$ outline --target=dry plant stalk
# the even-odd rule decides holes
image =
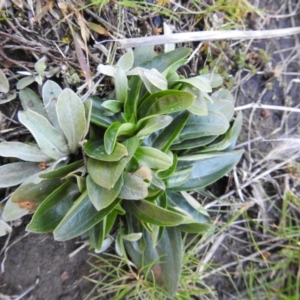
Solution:
[[[296,27],[294,28],[289,28],[269,30],[251,31],[238,30],[226,31],[211,31],[199,32],[201,31],[193,32],[178,33],[167,35],[154,36],[135,38],[126,39],[122,39],[108,40],[110,41],[114,41],[119,43],[121,48],[126,48],[137,47],[160,44],[167,44],[189,42],[197,41],[222,40],[226,39],[235,40],[267,39],[274,38],[283,37],[300,34],[300,27]],[[106,42],[107,40],[100,42],[101,43]]]

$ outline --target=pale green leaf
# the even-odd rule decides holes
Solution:
[[[71,154],[72,153],[76,153],[79,147],[79,142],[83,139],[86,132],[86,126],[87,128],[85,113],[85,109],[83,104],[80,98],[70,89],[66,88],[59,94],[56,107],[59,124],[66,137]]]
[[[32,110],[48,119],[48,116],[43,104],[39,96],[33,91],[29,88],[24,88],[26,89],[22,89],[19,93],[19,97],[21,101],[22,106],[24,110]]]
[[[111,112],[116,113],[120,112],[120,111],[122,107],[122,102],[115,100],[106,100],[102,103],[102,107],[103,107],[108,110],[113,111]]]
[[[49,161],[52,159],[51,158],[41,151],[38,147],[19,142],[2,142],[0,145],[0,156],[7,157],[13,157],[21,159],[25,161],[34,162],[40,162]]]
[[[0,188],[4,188],[8,187],[15,186],[23,182],[27,179],[35,174],[40,172],[39,164],[30,162],[14,162],[16,163],[12,163],[4,165],[0,167]]]
[[[123,185],[120,192],[119,197],[126,200],[137,200],[145,198],[148,196],[148,184],[144,182],[142,178],[133,174],[128,173],[124,173],[123,177],[124,181]]]
[[[131,69],[133,65],[134,60],[134,56],[133,52],[131,48],[128,48],[126,53],[121,56],[117,63],[117,66],[121,68],[125,73]]]
[[[143,47],[136,47],[134,50],[134,62],[133,67],[141,66],[141,65],[154,58],[157,54],[154,50],[154,46],[145,46]]]
[[[150,147],[146,147],[142,146],[137,149],[135,156],[139,162],[140,165],[145,165],[150,168],[152,169],[163,170],[167,169],[172,166],[173,162],[171,158],[166,154],[158,149]]]
[[[175,82],[178,82],[187,83],[194,87],[203,92],[208,92],[206,93],[212,92],[212,88],[210,84],[208,79],[198,76],[197,77],[193,77],[186,79],[179,79]]]
[[[124,240],[132,242],[137,241],[143,236],[143,233],[141,232],[137,233],[126,234],[122,235],[122,239],[124,239]]]
[[[172,121],[173,119],[171,116],[167,115],[158,115],[160,116],[155,116],[145,120],[145,118],[143,121],[139,121],[137,125],[140,129],[141,128],[139,132],[137,133],[137,137],[142,138],[143,138],[149,135],[154,132],[164,128],[169,125]]]
[[[203,116],[208,114],[207,102],[202,92],[195,88],[186,84],[183,85],[182,90],[188,91],[189,92],[195,95],[195,97],[196,97],[194,102],[188,109],[192,114]]]
[[[114,81],[116,96],[116,100],[120,101],[121,103],[125,103],[127,99],[128,93],[128,81],[127,76],[124,70],[117,66],[116,71],[116,73],[114,77]]]
[[[114,77],[116,73],[116,68],[114,67],[113,66],[100,64],[99,66],[98,64],[97,70],[99,73],[109,76]]]
[[[59,131],[61,131],[58,120],[56,109],[57,101],[58,97],[62,90],[60,86],[55,82],[51,80],[47,80],[43,86],[42,89],[42,94],[44,106],[50,120],[53,126]]]
[[[218,74],[213,73],[209,73],[207,74],[203,74],[198,77],[200,78],[204,78],[208,80],[210,85],[212,88],[216,88],[222,85],[223,84],[223,80],[222,76],[221,76]]]
[[[5,94],[9,92],[9,82],[8,80],[1,69],[0,70],[0,93],[4,93]]]
[[[98,185],[92,180],[91,176],[88,175],[86,180],[88,195],[95,208],[99,211],[102,209],[106,208],[108,206],[117,198],[119,194],[123,184],[123,180],[122,175],[116,183],[111,189],[107,189],[102,187]]]
[[[127,75],[139,75],[150,94],[157,92],[161,90],[166,90],[168,87],[168,83],[165,77],[159,72],[155,69],[150,70],[138,67],[130,71]]]
[[[225,133],[229,127],[229,122],[223,114],[219,112],[209,112],[208,116],[204,116],[190,115],[190,116],[185,126],[179,135],[175,142],[179,143],[184,140],[207,136],[218,135]]]
[[[4,221],[11,221],[16,220],[30,213],[29,209],[21,208],[18,203],[15,203],[11,201],[11,198],[9,198],[6,203],[3,210],[2,217]]]
[[[41,58],[35,63],[35,69],[37,73],[41,76],[42,76],[46,68],[46,56],[45,56]]]
[[[126,147],[128,152],[128,156],[122,158],[120,161],[114,162],[101,161],[93,159],[88,159],[87,164],[87,168],[90,175],[94,182],[99,185],[105,188],[110,189],[114,186],[122,174],[129,161],[130,161],[138,146],[138,140],[135,136],[125,141],[123,144]]]
[[[35,112],[29,110],[25,111],[22,111],[17,114],[21,123],[29,129],[31,133],[34,137],[40,148],[45,154],[54,159],[57,160],[68,155],[69,151],[68,147],[65,140],[55,128],[51,125],[47,119]]]
[[[26,87],[34,82],[35,82],[35,76],[28,76],[24,77],[17,82],[16,88],[19,90],[26,88]]]

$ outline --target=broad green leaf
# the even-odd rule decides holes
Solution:
[[[127,99],[128,93],[128,81],[127,76],[124,70],[117,66],[116,71],[116,73],[114,77],[114,82],[116,95],[116,99],[122,103],[125,103]]]
[[[17,83],[16,88],[19,90],[21,90],[25,88],[34,82],[35,82],[35,76],[28,76],[21,78]]]
[[[235,99],[229,90],[225,89],[220,89],[211,94],[211,99],[214,100],[214,99],[218,100],[229,101],[233,104],[235,103]]]
[[[226,119],[224,115],[218,112],[209,112],[208,116],[204,116],[190,115],[190,116],[186,124],[183,129],[180,133],[175,143],[179,143],[183,141],[188,139],[192,139],[207,136],[218,135],[223,134],[227,131],[229,127],[229,123],[227,119]]]
[[[112,153],[111,154],[107,154],[105,150],[105,148],[102,141],[94,140],[89,140],[88,142],[84,144],[84,150],[85,152],[89,157],[104,161],[118,161],[123,157],[129,155],[125,146],[119,143],[116,143]]]
[[[198,138],[185,140],[179,143],[175,143],[171,145],[170,149],[173,150],[183,150],[192,149],[200,147],[202,147],[209,144],[215,140],[218,136],[206,136]]]
[[[9,82],[8,80],[1,69],[0,70],[0,93],[4,93],[5,94],[9,92]]]
[[[39,96],[33,91],[29,88],[23,88],[19,93],[19,97],[21,101],[22,106],[24,110],[31,110],[43,116],[47,119],[48,119],[48,116],[43,104]]]
[[[209,111],[212,112],[217,112],[221,113],[225,116],[228,121],[232,121],[231,120],[234,114],[234,104],[231,102],[227,100],[225,100],[213,99],[213,102],[208,102],[207,105]]]
[[[0,220],[0,237],[3,236],[4,236],[12,231],[12,228],[5,222],[1,219]],[[1,77],[0,79],[1,81]]]
[[[112,153],[115,147],[116,142],[118,134],[119,128],[120,128],[122,124],[119,122],[114,122],[106,131],[104,137],[104,144],[106,153],[109,155]]]
[[[218,75],[220,74],[211,73],[207,73],[209,74],[204,74],[199,76],[199,78],[204,78],[208,80],[210,85],[212,88],[216,88],[222,85],[223,84],[223,80],[222,76]]]
[[[162,179],[168,178],[169,177],[175,172],[177,165],[178,160],[177,155],[173,155],[173,162],[171,167],[166,170],[156,172],[156,174],[157,178]]]
[[[31,211],[35,211],[38,206],[57,188],[61,185],[61,180],[57,179],[49,180],[43,180],[39,177],[40,173],[37,173],[29,178],[20,185],[14,192],[11,197],[12,202],[18,203],[21,208],[26,208]]]
[[[55,240],[60,241],[64,241],[69,240],[80,235],[84,233],[100,222],[103,218],[109,214],[120,201],[118,198],[106,208],[101,210],[102,211],[97,211],[92,203],[89,198],[87,192],[85,192],[76,200],[71,208],[53,232]]]
[[[168,192],[168,202],[169,206],[173,208],[175,211],[182,212],[186,216],[187,220],[187,224],[183,224],[178,227],[180,230],[191,233],[199,233],[204,231],[208,229],[211,225],[209,216],[205,210],[200,205],[194,198],[194,201],[198,204],[197,208],[193,207],[186,199],[187,196],[192,198],[189,194],[185,194],[186,198],[178,193],[172,192]]]
[[[133,67],[137,67],[140,66],[148,61],[149,61],[154,58],[157,54],[154,50],[154,46],[146,46],[142,47],[136,47],[133,52],[134,54],[134,62]]]
[[[40,75],[43,75],[44,70],[45,72],[46,66],[46,56],[44,56],[38,60],[35,64],[35,68],[36,72]]]
[[[208,79],[205,78],[200,76],[195,76],[197,77],[193,77],[186,79],[178,79],[177,82],[187,83],[194,87],[203,92],[207,92],[208,93],[212,92],[212,88],[210,84]]]
[[[137,126],[142,129],[137,133],[137,137],[142,138],[143,138],[149,135],[154,132],[164,128],[170,124],[173,119],[171,116],[167,115],[158,115],[160,116],[155,116],[145,120],[145,118],[143,121],[139,121],[137,125]]]
[[[83,103],[84,105],[85,112],[86,124],[86,130],[84,134],[84,138],[87,135],[90,127],[91,118],[92,108],[92,100],[88,100]]]
[[[21,208],[18,203],[13,203],[11,200],[11,198],[9,198],[6,203],[4,207],[2,215],[2,219],[5,221],[11,221],[16,220],[30,213],[28,209],[24,208]]]
[[[91,176],[88,175],[86,180],[88,195],[90,199],[97,211],[99,211],[109,206],[118,196],[122,187],[124,181],[122,177],[122,175],[116,183],[113,188],[109,189],[104,188],[98,185],[92,180]]]
[[[153,141],[152,146],[155,148],[159,149],[164,152],[165,152],[169,149],[172,144],[180,134],[181,132],[185,127],[187,122],[188,122],[190,115],[188,111],[184,111],[175,117],[171,123],[166,127],[165,127],[155,140]]]
[[[217,151],[205,153],[205,152],[200,151],[199,153],[194,153],[183,155],[178,157],[179,164],[181,165],[181,162],[189,162],[190,165],[192,165],[197,161],[199,161],[214,158],[222,156],[226,156],[227,154],[223,152],[219,152]]]
[[[132,67],[134,62],[134,54],[131,48],[128,48],[126,53],[121,56],[117,63],[117,66],[121,68],[125,73],[129,71]]]
[[[195,97],[196,97],[194,102],[188,109],[192,114],[203,116],[208,114],[207,102],[204,97],[203,93],[197,89],[188,85],[189,84],[185,84],[182,88],[182,90],[189,92],[195,95]]]
[[[152,224],[162,226],[176,226],[182,224],[184,221],[184,217],[179,214],[160,207],[148,201],[144,200],[140,200],[136,201],[128,201],[124,202],[125,208],[126,210],[130,210],[130,212],[140,220]]]
[[[104,142],[105,150],[107,154],[111,154],[114,150],[117,138],[118,137],[124,135],[129,135],[133,134],[136,128],[135,124],[129,123],[125,123],[121,124],[120,122],[114,122],[106,131],[104,135]]]
[[[40,162],[49,161],[52,159],[51,158],[41,151],[38,147],[19,142],[2,142],[0,145],[0,156],[5,157],[13,157],[21,159],[25,161],[32,162]]]
[[[123,104],[122,103],[122,102],[115,100],[107,100],[102,103],[102,107],[104,107],[104,108],[109,110],[115,113],[120,112]]]
[[[51,80],[47,80],[44,84],[42,88],[42,95],[43,99],[44,107],[53,126],[59,131],[61,131],[60,125],[59,124],[56,110],[56,106],[58,97],[62,90],[60,86],[55,82]]]
[[[169,66],[164,70],[162,74],[167,78],[168,82],[173,81],[172,78],[174,78],[174,74],[176,77],[176,81],[179,78],[177,72],[178,68],[179,68],[187,63],[189,61],[186,59],[180,59]]]
[[[77,186],[81,194],[82,193],[86,190],[86,177],[79,176],[74,174],[69,174],[64,178],[69,179],[71,177],[75,177],[76,179]],[[86,172],[86,171],[85,167],[81,167],[85,169],[81,172]]]
[[[0,167],[0,188],[4,188],[8,187],[15,186],[23,182],[27,179],[35,174],[40,172],[39,164],[31,162],[15,162],[17,163],[12,163],[4,165]]]
[[[138,110],[138,116],[140,119],[151,116],[167,114],[173,113],[185,110],[194,103],[195,96],[188,92],[183,91],[171,90],[164,91],[158,92],[151,95],[143,102]]]
[[[132,242],[126,241],[124,242],[126,249],[135,265],[140,269],[144,270],[149,280],[154,280],[156,284],[160,285],[166,289],[170,295],[174,295],[176,293],[181,275],[182,259],[183,256],[182,251],[182,243],[181,232],[175,228],[167,227],[163,232],[160,242],[155,246],[152,245],[150,234],[146,231],[143,232],[143,236],[146,244],[145,250],[139,249],[135,249],[133,245],[138,242]],[[149,271],[149,266],[151,266],[152,272]]]
[[[196,189],[201,189],[216,181],[222,177],[230,171],[239,161],[243,153],[243,149],[238,151],[235,151],[222,153],[218,156],[202,160],[195,161],[192,163],[193,167],[193,171],[190,179],[184,184],[179,187],[172,188],[173,191],[188,191]],[[186,163],[185,161],[181,163]]]
[[[93,159],[88,159],[87,164],[87,168],[90,175],[94,182],[99,185],[105,188],[110,189],[114,186],[122,174],[127,164],[128,164],[136,150],[138,146],[138,140],[135,136],[122,143],[127,148],[128,156],[124,157],[119,161],[115,162],[111,162],[101,161]]]
[[[200,153],[205,153],[209,152],[220,151],[224,150],[230,146],[232,142],[232,128],[230,128],[225,134],[221,136],[212,144],[206,147],[199,152]]]
[[[225,149],[227,150],[225,151],[231,151],[233,150],[235,146],[240,133],[242,127],[243,117],[242,112],[239,112],[232,126],[231,131],[232,129],[232,134],[231,143],[229,147]]]
[[[172,175],[165,179],[165,183],[167,188],[171,188],[178,187],[182,185],[188,181],[191,177],[192,176],[193,168],[191,167],[189,168],[184,169],[177,171],[175,171]]]
[[[50,194],[41,204],[36,211],[32,218],[30,223],[27,225],[26,230],[31,232],[40,233],[44,233],[53,231],[67,213],[73,204],[74,200],[78,198],[80,194],[76,184],[69,181],[68,180]]]
[[[65,166],[60,167],[52,171],[49,171],[45,173],[40,174],[40,178],[47,179],[59,179],[63,178],[69,174],[70,173],[74,172],[83,166],[83,160],[79,160]]]
[[[115,120],[112,118],[104,115],[105,111],[105,109],[103,108],[95,107],[94,104],[92,108],[91,119],[91,123],[101,127],[108,128]]]
[[[142,178],[133,174],[132,174],[125,172],[123,176],[124,182],[120,192],[119,197],[126,200],[137,200],[142,199],[147,197],[148,193],[148,184],[144,182]]]
[[[116,210],[114,210],[106,216],[97,224],[89,230],[89,234],[91,245],[91,246],[95,248],[95,252],[98,253],[104,252],[112,243],[113,239],[112,237],[107,237],[107,236],[111,230],[115,222],[117,215]]]
[[[54,159],[57,160],[68,155],[69,151],[68,147],[65,140],[55,128],[51,125],[47,119],[35,112],[28,110],[26,111],[21,111],[18,113],[19,121],[30,130],[31,133],[34,137],[40,148],[45,154]]]
[[[142,82],[138,76],[134,76],[130,79],[129,83],[129,87],[128,96],[127,100],[124,105],[124,117],[127,122],[131,120],[135,123],[136,123],[138,102],[140,97],[140,91],[142,84]]]
[[[175,63],[180,60],[185,58],[186,57],[190,54],[192,50],[188,48],[181,47],[174,50],[155,57],[151,60],[141,65],[141,67],[149,69],[153,69],[151,68],[157,69],[160,73],[164,72],[167,68]]]
[[[66,137],[71,154],[72,153],[76,153],[79,146],[79,142],[83,139],[86,132],[86,125],[85,109],[83,104],[80,98],[70,89],[66,88],[59,94],[57,102],[56,108],[59,124]]]
[[[135,155],[140,165],[145,165],[150,168],[153,169],[161,170],[165,170],[172,166],[173,162],[168,155],[157,149],[155,148],[142,146],[137,148]]]
[[[104,217],[99,223],[92,227],[89,231],[89,237],[90,247],[91,247],[95,248],[96,252],[101,251],[102,245],[103,242],[105,237],[104,235],[104,231],[105,227],[104,223],[103,223],[106,217]]]
[[[139,67],[130,71],[127,75],[137,75],[140,77],[148,91],[151,94],[155,93],[161,90],[167,90],[168,86],[168,83],[165,77],[159,72],[155,69],[153,69],[149,70],[144,68]]]
[[[126,234],[122,235],[122,239],[124,239],[124,240],[132,242],[137,241],[143,236],[142,232],[138,232],[140,233],[136,233]]]

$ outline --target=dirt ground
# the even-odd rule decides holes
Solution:
[[[85,249],[77,253],[71,258],[68,256],[82,245],[72,241],[63,243],[54,241],[52,235],[39,235],[26,233],[24,229],[27,221],[26,219],[22,225],[14,229],[13,233],[8,242],[8,247],[5,247],[5,251],[1,256],[1,267],[4,272],[0,276],[0,300],[6,300],[6,298],[1,299],[1,294],[11,296],[8,299],[19,296],[17,299],[44,300],[71,300],[75,299],[82,300],[90,290],[93,285],[81,277],[88,275],[90,267],[86,262],[89,257],[87,249]],[[0,248],[4,247],[7,237],[0,238]],[[29,289],[33,290],[21,299],[21,295]]]
[[[67,300],[78,299],[83,300],[93,285],[82,277],[88,275],[90,268],[86,261],[89,257],[87,248],[80,251],[70,259],[69,255],[83,244],[72,241],[63,243],[53,241],[52,235],[43,235],[27,234],[24,229],[29,218],[25,218],[19,227],[14,227],[11,237],[0,237],[0,260],[1,268],[4,272],[0,274],[0,300],[18,299],[31,300]],[[252,41],[248,45],[253,53],[260,54],[259,49],[263,49],[271,61],[270,66],[273,72],[270,77],[266,70],[256,75],[241,70],[236,74],[237,84],[233,91],[236,98],[236,107],[252,103],[257,103],[280,106],[299,107],[300,82],[292,81],[300,76],[300,58],[298,49],[300,36],[272,40],[262,41]],[[268,152],[273,146],[272,139],[300,133],[299,120],[299,114],[257,109],[246,109],[244,113],[244,127],[240,143],[246,147],[254,157]],[[238,259],[248,255],[253,251],[249,239],[242,243],[230,237],[234,235],[241,240],[248,237],[237,231],[232,230],[225,238],[219,250],[215,252],[214,261],[216,267],[232,263],[226,270],[226,276],[214,273],[206,277],[207,284],[217,291],[219,299],[237,299],[232,282],[236,279],[227,275],[235,272],[239,266]],[[297,6],[297,0],[265,1],[254,1],[260,8],[265,9],[273,13],[278,12],[283,17],[260,19],[257,23],[257,29],[268,29],[300,26],[300,7],[293,15],[289,8]],[[253,218],[258,213],[253,207]],[[249,144],[243,144],[249,140],[254,141]],[[28,288],[32,290],[24,295]]]

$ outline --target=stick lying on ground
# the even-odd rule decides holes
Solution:
[[[209,31],[177,33],[168,35],[151,36],[145,37],[125,39],[120,39],[108,40],[113,42],[117,42],[120,44],[120,48],[139,47],[143,46],[161,44],[167,44],[197,41],[221,40],[228,39],[234,40],[253,39],[266,39],[273,38],[284,37],[292,35],[300,34],[300,27],[295,27],[293,28],[289,28],[269,30],[251,31],[236,30],[228,31]],[[106,40],[98,43],[108,42]]]

